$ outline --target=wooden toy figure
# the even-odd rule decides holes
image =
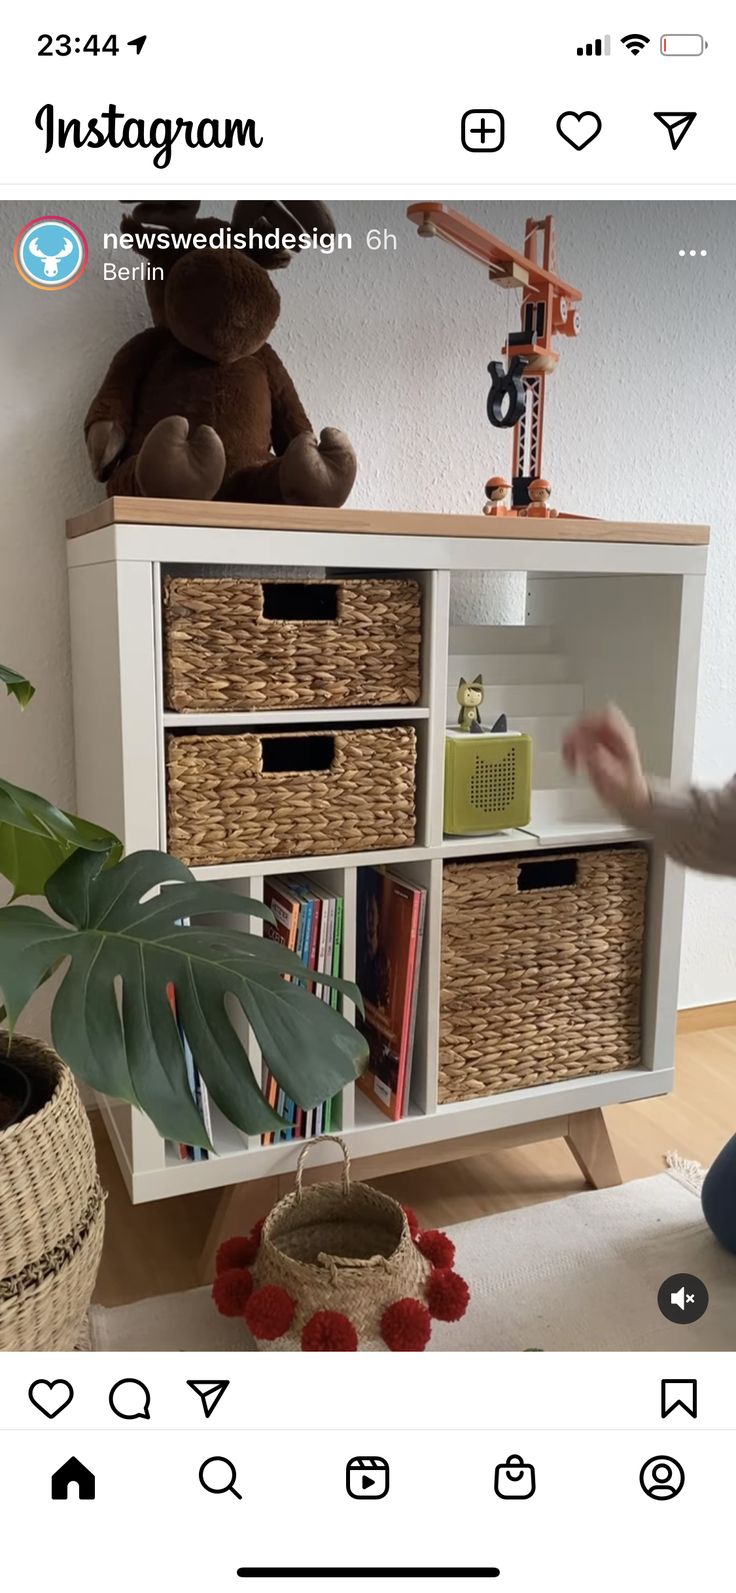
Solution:
[[[480,707],[483,703],[484,695],[482,676],[478,675],[472,682],[468,682],[461,676],[456,696],[460,707],[458,722],[460,729],[469,733],[482,733],[483,729],[480,716]]]
[[[511,486],[500,476],[493,476],[485,483],[485,493],[487,501],[483,508],[483,514],[493,516],[509,516],[513,511],[508,508],[505,501]]]
[[[546,518],[557,517],[558,511],[549,507],[548,502],[551,492],[550,482],[543,478],[534,478],[529,485],[529,506],[518,511],[521,516]]]

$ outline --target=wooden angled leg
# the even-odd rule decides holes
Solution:
[[[588,1182],[596,1189],[608,1188],[623,1183],[602,1110],[597,1108],[591,1110],[570,1115],[565,1139],[568,1146]]]

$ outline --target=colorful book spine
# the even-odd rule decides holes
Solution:
[[[322,973],[328,972],[326,960],[330,910],[331,899],[323,894],[318,902],[319,926],[318,943],[316,947],[314,966],[317,972]],[[318,999],[324,1000],[326,986],[318,981],[313,984],[313,992]]]
[[[196,1106],[202,1118],[202,1092],[200,1076],[194,1064],[192,1050],[180,1026],[180,1033],[183,1047],[188,1083]],[[197,1163],[207,1159],[207,1152],[204,1147],[191,1146],[191,1159]]]
[[[343,899],[309,878],[291,878],[285,882],[267,880],[264,898],[277,920],[276,925],[266,926],[263,932],[291,948],[311,972],[340,975],[343,919]],[[311,1109],[300,1108],[277,1083],[266,1068],[263,1088],[266,1099],[285,1121],[285,1128],[262,1134],[263,1145],[310,1137],[329,1131],[330,1123],[339,1121],[338,1112],[332,1101],[326,1101]],[[316,978],[308,981],[307,987],[315,996],[336,1007],[338,1003],[337,993]]]
[[[369,1067],[356,1084],[390,1120],[398,1120],[406,1110],[418,994],[420,929],[427,893],[386,869],[367,868],[358,874],[358,913],[357,980],[365,1002],[365,1017],[358,1015],[357,1024],[368,1040],[370,1055]]]
[[[319,946],[321,930],[322,912],[322,902],[314,897],[310,903],[311,916],[310,923],[310,938],[307,962],[307,966],[316,972],[318,968]],[[311,994],[316,994],[316,981],[312,980],[308,984],[308,988]]]
[[[416,979],[416,951],[418,935],[421,893],[416,891],[413,898],[409,947],[406,997],[401,1035],[401,1043],[397,1084],[393,1105],[393,1115],[396,1120],[402,1116],[402,1104],[405,1096],[408,1079],[409,1040],[412,1024],[412,1007],[415,999]]]
[[[263,929],[264,937],[275,941],[292,951],[296,950],[300,916],[300,903],[291,891],[277,881],[267,879],[264,891],[264,903],[271,911],[275,920],[273,924],[264,921]],[[292,975],[283,975],[288,981]]]
[[[309,919],[306,909],[306,905],[303,901],[299,908],[298,931],[296,949],[297,954],[302,962],[306,964],[306,949],[309,943]]]
[[[341,972],[342,960],[342,950],[344,907],[343,897],[337,897],[335,904],[335,922],[333,948],[332,967],[331,971],[334,976],[339,977]],[[330,992],[330,999],[332,1007],[338,1009],[339,996],[338,991],[333,988]]]
[[[399,1091],[399,1115],[404,1116],[408,1112],[411,1071],[415,1040],[421,965],[426,913],[426,894],[423,890],[419,895],[417,928],[410,971],[411,985],[411,993],[409,1010],[410,1016],[404,1063],[404,1072]]]
[[[332,974],[335,926],[337,899],[332,894],[323,905],[323,912],[326,916],[326,926],[323,957],[320,968],[327,974]],[[328,984],[322,984],[319,988],[319,993],[323,1001],[329,1005],[331,1001],[332,990]]]
[[[268,1104],[275,1110],[278,1093],[278,1085],[274,1076],[264,1064],[263,1085],[263,1093]],[[271,1146],[275,1141],[275,1131],[271,1130],[262,1135],[262,1144]]]
[[[178,1031],[183,1053],[188,1084],[195,1104],[204,1124],[208,1137],[212,1140],[211,1123],[207,1122],[204,1109],[204,1100],[205,1088],[195,1065],[191,1048],[182,1027],[179,1017],[175,987],[172,981],[166,985],[166,994]],[[178,1149],[179,1159],[198,1162],[208,1159],[208,1152],[204,1147],[187,1145],[180,1142]]]

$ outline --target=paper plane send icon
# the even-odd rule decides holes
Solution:
[[[668,133],[672,149],[676,150],[695,121],[697,112],[659,112],[654,114],[655,118],[665,127]]]
[[[229,1386],[229,1380],[187,1380],[187,1384],[199,1397],[202,1403],[204,1415],[208,1420]]]

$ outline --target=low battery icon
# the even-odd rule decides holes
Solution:
[[[660,50],[663,55],[674,56],[701,56],[708,47],[707,42],[701,34],[695,33],[668,33],[661,36],[660,41]]]

